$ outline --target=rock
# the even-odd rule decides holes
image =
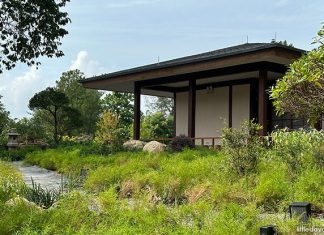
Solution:
[[[156,141],[152,141],[148,143],[144,146],[143,151],[145,151],[151,153],[156,153],[163,152],[165,150],[166,146],[166,145]]]
[[[142,150],[145,144],[145,142],[138,140],[129,140],[123,144],[124,149],[127,150]]]
[[[16,197],[11,199],[6,202],[5,204],[9,206],[15,206],[21,204],[23,204],[31,208],[32,208],[32,207],[37,209],[42,210],[42,208],[38,206],[38,205],[33,202],[28,201],[27,199],[23,197],[18,196]]]

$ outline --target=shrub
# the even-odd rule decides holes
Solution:
[[[32,187],[25,186],[20,189],[20,192],[22,196],[28,200],[28,201],[33,202],[39,206],[46,209],[52,206],[58,199],[61,193],[61,191],[59,190],[42,188],[40,184],[36,184],[32,178]]]
[[[283,130],[279,130],[271,134],[273,149],[280,158],[280,159],[288,164],[293,173],[295,173],[307,165],[313,162],[314,164],[314,160],[313,156],[315,155],[315,162],[321,159],[321,151],[320,147],[324,142],[324,131],[320,131],[314,130],[307,131],[302,129],[295,131],[290,132],[284,128]]]
[[[223,148],[225,153],[228,155],[228,161],[230,168],[234,170],[238,175],[244,175],[247,173],[252,172],[256,169],[257,161],[259,156],[262,152],[262,143],[259,136],[257,134],[261,127],[260,125],[255,123],[247,121],[241,124],[241,129],[228,128],[224,128],[222,131]]]
[[[324,168],[324,143],[320,145],[315,151],[314,157],[315,163],[318,167],[323,168]]]
[[[10,161],[16,161],[23,160],[26,156],[29,152],[30,153],[41,150],[41,148],[40,147],[30,146],[20,148],[11,150],[0,150],[0,159],[4,159]]]
[[[185,148],[194,148],[194,143],[192,139],[184,135],[182,135],[175,137],[170,143],[170,148],[173,152],[177,152],[181,151]]]
[[[19,191],[19,190],[24,183],[23,184],[23,179],[22,177],[13,166],[8,163],[7,163],[0,161],[0,202],[3,201],[5,202],[15,196]]]

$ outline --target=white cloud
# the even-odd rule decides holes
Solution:
[[[120,0],[117,2],[118,1],[106,4],[107,8],[126,8],[141,5],[145,5],[155,3],[161,1],[159,0],[126,0],[122,1]]]
[[[10,111],[12,117],[19,118],[23,117],[27,115],[29,111],[28,106],[29,99],[37,92],[46,88],[47,84],[48,85],[46,81],[41,79],[41,70],[34,67],[30,67],[29,71],[15,77],[12,77],[7,74],[3,74],[0,78],[1,82],[0,89],[0,94],[3,96],[2,101],[5,105],[6,109]]]
[[[87,51],[80,51],[77,56],[76,60],[73,60],[71,66],[70,65],[70,70],[78,69],[86,75],[86,77],[88,77],[104,73],[105,72],[106,72],[103,67],[101,67],[98,61],[92,60],[90,59],[89,54]]]

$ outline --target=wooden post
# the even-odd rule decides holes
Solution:
[[[195,122],[196,104],[196,80],[194,79],[190,79],[189,82],[188,102],[188,137],[193,138],[195,138]]]
[[[315,125],[315,129],[319,131],[322,129],[322,124],[321,126],[322,122],[321,124],[321,118]]]
[[[259,133],[260,135],[265,136],[267,133],[267,99],[266,89],[267,75],[267,71],[265,70],[260,70],[259,73],[258,93],[258,122],[263,128]]]
[[[232,106],[233,102],[232,100],[233,98],[232,85],[230,85],[229,88],[229,111],[228,116],[229,114],[228,121],[228,127],[231,128],[232,128],[232,114],[233,104]]]
[[[140,138],[140,104],[141,98],[140,100],[141,93],[141,89],[140,85],[136,82],[135,81],[134,88],[134,124],[133,139],[135,140],[139,140]]]
[[[177,110],[176,102],[176,98],[177,94],[178,93],[174,92],[173,99],[173,137],[176,137],[176,108]]]

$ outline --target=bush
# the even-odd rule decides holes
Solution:
[[[324,168],[324,143],[320,145],[315,151],[314,157],[315,163],[318,167],[323,168]]]
[[[321,145],[324,145],[324,131],[320,131],[314,130],[307,131],[302,129],[295,131],[290,132],[285,129],[271,133],[271,137],[272,141],[273,149],[280,158],[280,159],[288,164],[292,172],[295,173],[310,164],[313,164],[317,161],[321,161]]]
[[[255,171],[258,159],[261,154],[263,150],[262,145],[258,132],[261,128],[260,124],[255,124],[255,123],[247,121],[241,124],[241,129],[227,128],[223,128],[222,132],[223,148],[228,157],[228,162],[230,167],[239,175],[244,175],[251,172]]]
[[[18,194],[21,187],[24,183],[23,184],[23,179],[22,177],[13,166],[0,160],[0,202],[2,201],[4,202],[8,200]]]
[[[36,184],[32,178],[32,187],[25,186],[20,189],[20,192],[22,196],[28,200],[28,201],[33,202],[39,206],[46,209],[52,206],[58,199],[62,191],[54,189],[50,190],[51,189],[42,188],[40,184]]]
[[[30,153],[41,150],[41,148],[39,147],[31,146],[27,146],[25,147],[24,147],[12,150],[0,150],[0,159],[2,159],[10,161],[19,161],[24,159],[28,153]]]
[[[170,143],[169,148],[170,146],[171,151],[176,152],[183,151],[184,148],[194,148],[194,143],[192,139],[184,135],[182,135],[175,137]]]

